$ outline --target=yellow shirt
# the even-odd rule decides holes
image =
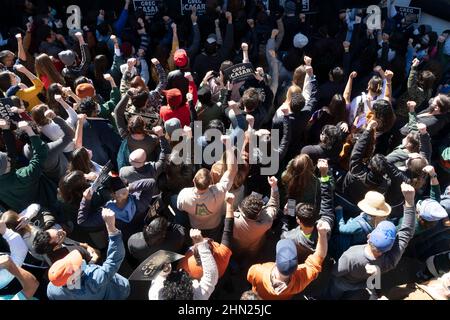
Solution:
[[[43,90],[44,86],[40,79],[34,79],[33,81],[32,79],[33,86],[29,88],[17,90],[19,91],[16,94],[17,97],[24,101],[28,103],[27,110],[29,113],[33,107],[42,103],[38,97],[38,94]]]

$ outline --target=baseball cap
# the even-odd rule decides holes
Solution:
[[[208,44],[212,44],[217,42],[217,36],[215,34],[212,34],[208,35],[208,36],[206,40]]]
[[[431,199],[426,199],[422,201],[419,201],[417,205],[417,209],[419,213],[419,215],[423,220],[431,222],[438,221],[440,220],[448,217],[448,215],[446,211],[440,204],[440,203],[435,200]]]
[[[396,237],[396,227],[392,222],[388,221],[381,221],[377,226],[370,234],[369,243],[373,246],[379,251],[383,253],[389,251],[392,247],[395,241]]]
[[[73,250],[66,256],[64,258],[57,261],[51,266],[48,272],[48,277],[51,283],[56,286],[59,287],[66,285],[68,280],[74,273],[80,269],[82,265],[83,259],[81,255],[78,250]]]
[[[297,250],[295,244],[292,240],[288,239],[283,239],[278,242],[276,248],[276,265],[279,272],[283,275],[288,276],[294,272],[298,268]]]
[[[188,63],[188,57],[186,51],[183,49],[179,49],[175,52],[174,57],[174,62],[177,67],[183,67],[187,65]]]

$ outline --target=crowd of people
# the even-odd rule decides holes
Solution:
[[[207,0],[205,14],[194,7],[184,16],[163,5],[152,19],[125,0],[121,12],[109,7],[83,13],[80,30],[66,29],[65,9],[50,5],[51,1],[25,0],[19,10],[22,23],[0,29],[0,299],[95,300],[99,299],[202,300],[230,297],[250,300],[319,299],[382,298],[391,287],[370,287],[370,280],[396,270],[403,259],[418,261],[417,282],[442,277],[450,298],[450,29],[438,35],[429,25],[407,24],[396,8],[381,0],[381,27],[370,30],[366,10],[348,8],[343,1],[328,1],[325,9],[314,14],[301,13],[301,1],[271,1],[268,9],[263,1]],[[135,282],[129,277],[145,261],[157,271],[149,282]],[[229,70],[242,65],[252,72],[235,76]],[[161,252],[177,253],[176,258],[159,259]],[[275,173],[263,174],[269,165],[275,165]]]

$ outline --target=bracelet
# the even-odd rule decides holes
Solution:
[[[328,175],[324,177],[320,177],[320,181],[324,183],[331,181],[330,180],[330,176],[329,177]]]
[[[435,173],[435,174],[429,177],[432,179],[436,179],[438,175]]]

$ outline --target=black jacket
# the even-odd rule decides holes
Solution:
[[[375,178],[367,165],[363,161],[363,155],[365,152],[371,136],[372,132],[366,129],[360,136],[353,148],[350,159],[350,168],[344,180],[343,187],[343,191],[345,198],[354,204],[356,204],[364,198],[365,194],[369,191],[376,191],[382,194],[385,194],[389,185],[387,179],[373,179]]]

